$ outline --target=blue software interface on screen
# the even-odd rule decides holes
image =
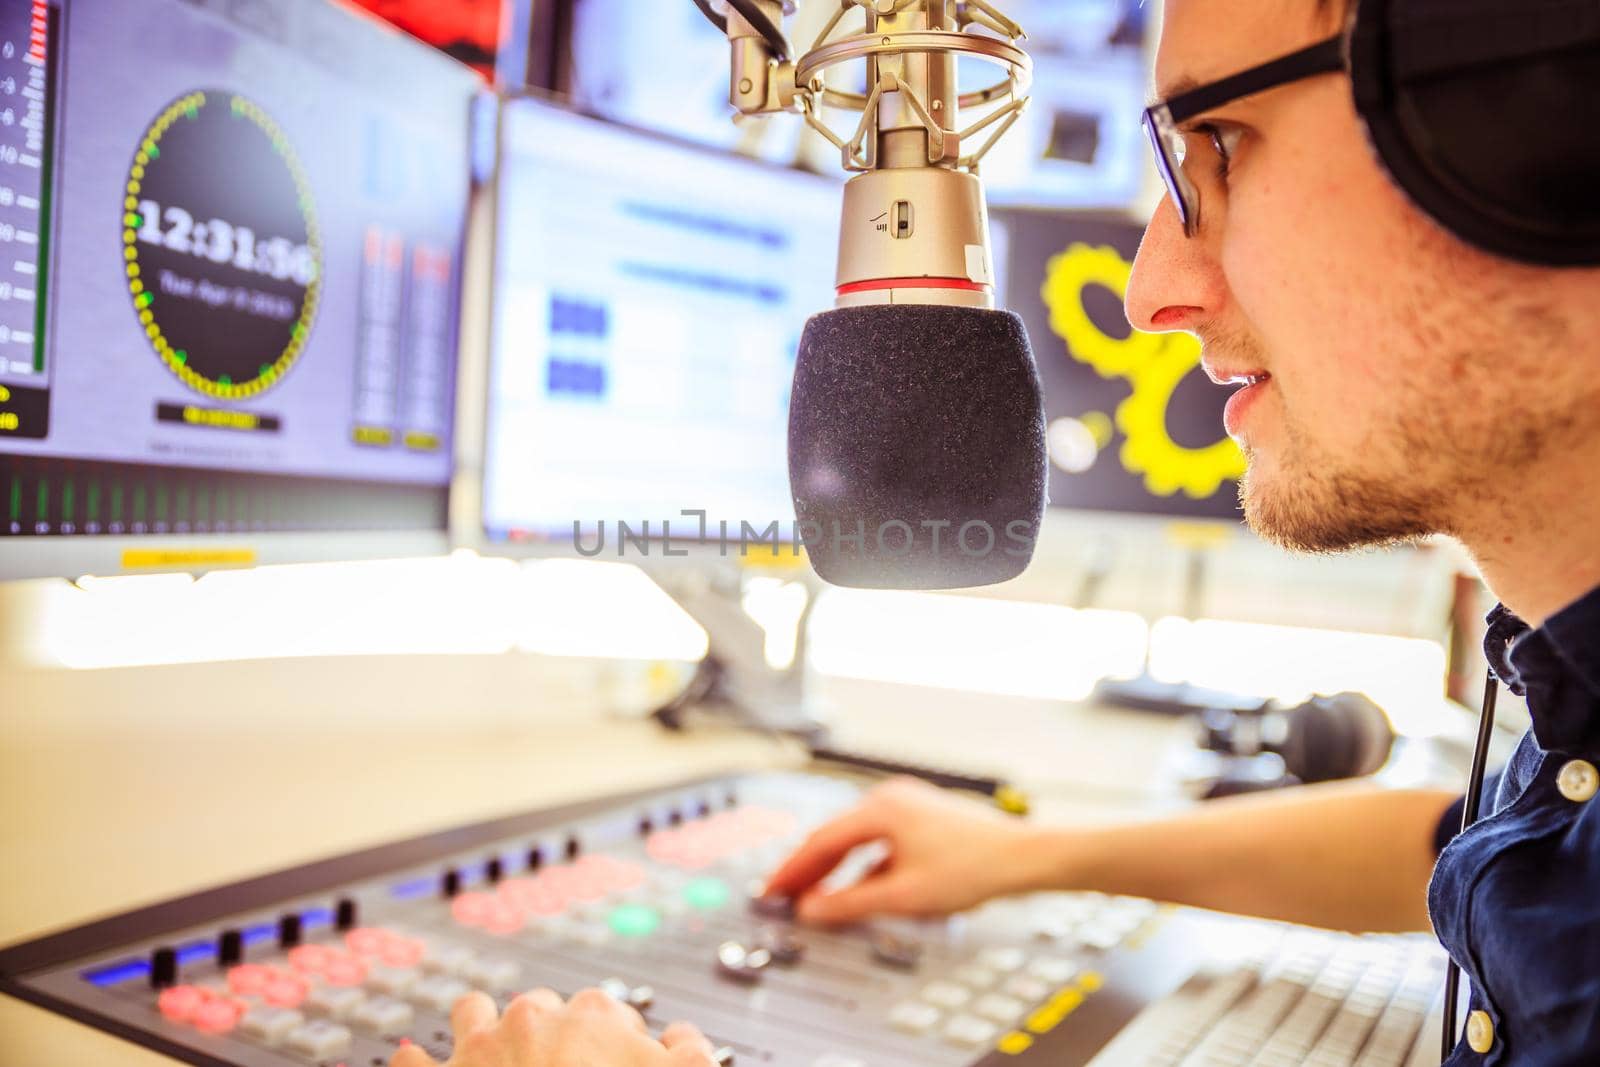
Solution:
[[[791,524],[785,447],[789,393],[798,341],[807,316],[832,306],[841,183],[607,125],[533,100],[515,100],[502,114],[495,276],[495,309],[485,456],[484,523],[489,538],[572,539],[575,523],[587,530],[606,523],[674,520],[674,537],[689,524],[676,519],[684,509],[705,510],[711,523]]]

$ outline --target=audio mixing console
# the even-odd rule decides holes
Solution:
[[[1101,896],[1061,893],[998,902],[954,919],[825,931],[791,924],[785,907],[751,892],[808,828],[853,803],[861,787],[856,779],[799,773],[737,776],[493,821],[342,856],[114,917],[0,952],[0,989],[195,1065],[380,1067],[403,1042],[418,1042],[442,1060],[449,1054],[448,1007],[470,988],[487,990],[504,1004],[520,991],[544,985],[565,994],[596,985],[639,1008],[654,1029],[681,1018],[699,1024],[729,1062],[797,1067],[1003,1067],[1216,1063],[1400,1064],[1416,1040],[1439,969],[1437,956],[1409,940],[1343,937]]]

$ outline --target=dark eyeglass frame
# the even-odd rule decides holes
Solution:
[[[1157,168],[1177,210],[1187,238],[1196,236],[1200,221],[1200,192],[1183,169],[1184,145],[1180,125],[1201,114],[1251,95],[1314,76],[1346,70],[1348,66],[1347,34],[1342,33],[1263,64],[1163,100],[1143,110],[1142,125],[1155,153]]]

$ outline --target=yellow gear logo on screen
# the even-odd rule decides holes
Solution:
[[[1066,342],[1069,355],[1107,378],[1121,377],[1129,382],[1133,393],[1116,407],[1115,423],[1126,437],[1118,456],[1128,472],[1141,476],[1147,492],[1167,498],[1181,492],[1196,500],[1216,495],[1223,482],[1242,477],[1247,466],[1242,450],[1227,436],[1208,446],[1193,449],[1174,442],[1167,429],[1167,408],[1179,383],[1200,364],[1201,345],[1187,334],[1150,334],[1134,329],[1126,339],[1108,335],[1094,323],[1084,303],[1084,293],[1090,285],[1101,285],[1122,301],[1125,296],[1133,265],[1114,248],[1075,243],[1065,252],[1050,259],[1041,293],[1053,331]]]

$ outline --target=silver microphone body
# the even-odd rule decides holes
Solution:
[[[804,56],[780,59],[767,32],[785,11],[781,0],[727,0],[733,63],[731,102],[745,115],[796,109],[840,151],[842,168],[855,174],[843,190],[835,308],[808,321],[798,354],[789,428],[790,487],[811,563],[822,578],[840,585],[882,588],[949,588],[990,584],[1014,577],[1029,563],[1042,516],[1047,473],[1041,389],[1022,320],[997,306],[987,210],[977,163],[1024,110],[1032,63],[1016,43],[1023,31],[982,0],[857,0],[842,5]],[[1003,79],[977,93],[958,92],[957,61],[964,55],[1002,66]],[[824,73],[854,60],[866,62],[866,93],[829,89]],[[821,120],[827,107],[861,114],[853,137],[839,136]],[[859,9],[865,19],[860,33],[833,36],[846,13]],[[993,104],[988,113],[962,129],[962,111]]]

